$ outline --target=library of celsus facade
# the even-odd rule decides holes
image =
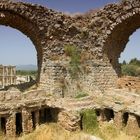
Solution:
[[[0,65],[0,88],[4,88],[4,87],[9,85],[16,84],[16,67],[14,66],[6,66]]]

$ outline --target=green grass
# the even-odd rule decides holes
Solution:
[[[88,94],[83,92],[78,92],[75,97],[77,99],[82,98],[88,96]]]
[[[83,110],[81,113],[82,120],[81,121],[83,131],[86,132],[93,134],[97,132],[99,128],[99,124],[98,123],[96,114],[94,110],[92,109],[85,109],[87,110]]]

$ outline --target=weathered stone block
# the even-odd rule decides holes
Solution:
[[[58,124],[65,128],[66,130],[73,131],[80,130],[80,116],[77,115],[79,114],[75,114],[71,112],[60,112],[58,116]]]
[[[9,137],[15,137],[16,135],[16,127],[15,118],[16,118],[14,113],[12,114],[6,118],[6,135]]]
[[[114,115],[114,123],[118,129],[121,129],[123,125],[123,121],[122,118],[123,120],[122,116],[122,112],[115,112]]]
[[[129,118],[127,123],[126,130],[127,134],[132,135],[136,135],[140,134],[140,117],[136,116],[133,114],[129,114]]]
[[[32,132],[33,128],[32,116],[30,111],[29,111],[24,108],[22,111],[22,121],[23,133],[26,133],[24,134]]]

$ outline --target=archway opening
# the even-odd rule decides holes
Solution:
[[[33,43],[37,53],[37,65],[38,69],[37,84],[41,83],[43,82],[42,69],[43,53],[44,39],[44,35],[41,31],[41,29],[36,20],[31,18],[30,15],[31,15],[30,11],[26,10],[25,10],[23,14],[23,9],[21,8],[25,6],[25,5],[21,3],[21,5],[14,3],[11,2],[11,8],[9,8],[9,6],[7,4],[10,4],[6,2],[6,6],[1,6],[0,19],[0,25],[2,25],[10,27],[16,29],[21,32],[25,35],[30,38],[31,42]],[[27,9],[29,8],[28,6]]]
[[[119,62],[121,65],[121,76],[131,76],[140,77],[140,54],[139,56],[140,48],[139,46],[140,42],[139,38],[140,34],[140,29],[137,29],[136,32],[135,32],[129,37],[129,41],[126,46],[124,50],[120,55]]]
[[[6,134],[6,118],[4,117],[0,117],[0,131],[4,134]]]
[[[2,88],[6,88],[6,89],[12,86],[15,86],[21,90],[24,90],[29,87],[35,84],[38,78],[38,75],[37,52],[35,47],[30,39],[18,30],[14,29],[15,28],[8,27],[1,25],[0,28],[0,35],[1,41],[0,50],[0,76],[1,74],[0,81],[0,87]]]
[[[140,18],[140,14],[135,14],[125,19],[122,19],[122,21],[116,25],[113,29],[111,33],[107,38],[104,48],[104,60],[109,62],[112,66],[113,69],[117,76],[121,77],[121,68],[119,63],[119,59],[121,54],[124,50],[126,48],[127,48],[126,46],[129,41],[130,36],[138,29],[140,28],[140,23],[138,19]]]
[[[125,112],[124,114],[123,112],[122,121],[124,128],[127,124],[129,116],[128,112]]]
[[[138,122],[138,126],[140,129],[140,116],[136,116],[137,124]]]
[[[55,108],[47,107],[48,108],[43,108],[39,110],[39,120],[40,124],[46,123],[57,122],[58,120],[58,115],[60,111],[60,109],[59,108]]]
[[[16,134],[19,135],[23,132],[22,123],[22,114],[20,113],[16,113],[16,124],[15,122],[16,128]]]
[[[120,18],[120,22],[115,25],[114,24],[111,32],[106,39],[103,50],[104,51],[103,56],[104,62],[106,62],[107,63],[110,70],[109,71],[110,75],[109,73],[106,77],[106,79],[109,79],[108,86],[108,87],[112,87],[112,84],[115,88],[116,87],[118,86],[118,82],[115,82],[122,76],[121,71],[121,63],[120,65],[119,60],[121,53],[125,50],[123,49],[127,48],[126,46],[129,41],[130,37],[136,30],[140,28],[140,21],[139,23],[140,14],[137,12],[132,12],[134,13],[128,16],[124,15],[122,17],[118,17]],[[108,69],[105,70],[108,72]]]
[[[110,120],[114,119],[114,111],[112,109],[106,108],[104,110],[105,120],[109,122]]]
[[[31,113],[32,117],[33,129],[33,131],[36,127],[36,114],[35,113],[37,112],[33,111]]]

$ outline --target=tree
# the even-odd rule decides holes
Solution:
[[[129,63],[130,64],[140,66],[140,60],[137,60],[137,58],[133,58],[135,59],[131,59]]]
[[[122,65],[126,65],[126,61],[124,60],[123,59]]]

